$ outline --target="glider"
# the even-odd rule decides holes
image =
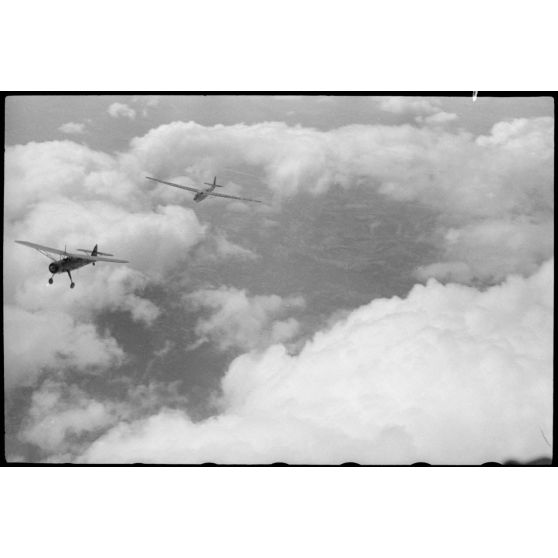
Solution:
[[[222,187],[224,186],[216,183],[216,177],[215,175],[213,183],[203,183],[209,187],[204,189],[199,189],[170,182],[147,176],[150,180],[164,184],[178,188],[190,191],[195,193],[193,200],[196,202],[201,202],[209,196],[211,196],[259,203],[263,203],[262,201],[254,199],[229,195],[214,192],[215,187]]]

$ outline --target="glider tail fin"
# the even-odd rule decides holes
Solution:
[[[218,184],[216,181],[216,176],[214,176],[214,179],[212,183],[204,183],[204,184],[212,187],[212,189],[216,188],[217,187],[224,187],[224,185]]]

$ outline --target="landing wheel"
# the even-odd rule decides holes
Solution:
[[[53,284],[53,279],[51,278],[49,278],[48,282],[49,284]]]
[[[75,287],[75,283],[73,281],[70,285],[70,288],[74,289],[73,288]]]

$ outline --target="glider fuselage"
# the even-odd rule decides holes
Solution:
[[[209,197],[208,194],[214,190],[216,186],[216,184],[206,183],[205,184],[209,186],[209,187],[203,190],[198,191],[194,196],[194,198],[193,198],[195,202],[200,202]]]

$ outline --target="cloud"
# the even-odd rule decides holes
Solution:
[[[445,132],[438,129],[418,128],[409,125],[393,126],[374,126],[352,125],[325,132],[299,126],[291,127],[281,123],[206,127],[193,123],[175,122],[152,130],[144,136],[133,140],[130,156],[152,172],[172,175],[184,173],[184,161],[203,161],[204,168],[214,169],[244,164],[261,167],[265,178],[263,182],[277,194],[291,195],[299,191],[322,192],[336,184],[346,187],[365,184],[397,200],[419,201],[440,210],[469,214],[491,214],[519,207],[532,189],[548,194],[548,181],[552,176],[553,138],[553,118],[531,119],[505,142],[499,125],[495,125],[492,136],[476,138],[464,131]],[[513,177],[519,170],[522,179],[534,172],[535,181],[520,182]],[[501,203],[508,185],[509,180],[513,184],[511,200]],[[188,168],[190,172],[205,172],[194,164]]]
[[[440,259],[425,265],[453,262],[470,269],[470,279],[503,278],[510,272],[528,273],[553,254],[553,242],[535,242],[522,244],[522,258],[516,258],[516,267],[510,266],[511,259],[508,250],[498,257],[499,239],[491,242],[487,236],[475,256],[464,246],[450,241],[451,234],[458,232],[464,241],[476,230],[488,234],[505,223],[511,236],[526,235],[531,239],[546,236],[553,226],[553,184],[554,120],[551,116],[496,123],[489,134],[477,137],[461,129],[450,131],[436,125],[417,127],[409,125],[391,126],[353,125],[327,131],[322,131],[279,123],[207,127],[192,123],[176,122],[161,126],[132,141],[129,157],[156,175],[171,175],[185,172],[184,161],[202,161],[188,166],[188,172],[207,174],[222,168],[244,165],[265,176],[264,185],[271,190],[277,201],[304,191],[317,196],[337,184],[349,192],[353,187],[370,188],[395,201],[419,204],[430,209],[439,218],[431,240],[438,246]],[[431,100],[406,98],[403,102],[421,109],[430,124],[452,119],[453,115],[440,112]],[[255,197],[265,195],[253,188],[243,192]],[[401,102],[390,100],[392,108]],[[529,233],[525,221],[531,222]],[[480,260],[487,262],[482,266],[477,265]]]
[[[247,260],[254,260],[259,258],[259,256],[250,250],[232,242],[224,235],[216,236],[217,252],[221,257],[229,257]]]
[[[6,386],[10,388],[19,385],[32,385],[40,376],[44,370],[50,368],[58,370],[73,368],[93,372],[97,372],[121,364],[126,356],[114,338],[109,335],[100,335],[94,324],[79,322],[64,312],[55,309],[38,312],[34,312],[7,304],[4,308],[4,345],[5,357],[4,366]]]
[[[156,413],[162,408],[168,411],[177,405],[184,407],[187,403],[187,398],[177,394],[177,382],[162,384],[156,382],[131,386],[123,398],[118,400],[109,399],[103,400],[91,396],[76,385],[58,380],[47,379],[32,394],[31,401],[18,436],[20,442],[31,444],[40,450],[40,456],[34,459],[46,462],[71,462],[93,442],[95,438],[112,426],[124,420],[131,421]],[[10,461],[25,461],[25,456],[14,456]]]
[[[105,366],[105,356],[115,353],[109,341],[95,331],[94,321],[101,312],[127,311],[134,321],[151,326],[161,312],[156,304],[143,296],[150,285],[157,285],[188,258],[188,252],[204,238],[206,227],[200,223],[192,210],[174,205],[156,205],[151,190],[139,188],[135,183],[135,169],[130,170],[125,160],[95,151],[70,141],[32,143],[6,148],[4,235],[4,303],[20,313],[7,326],[7,337],[14,346],[6,366],[13,385],[34,382],[46,370],[54,370],[62,364],[84,368],[76,355],[67,349],[63,338],[69,338],[87,355],[87,344],[101,367]],[[94,245],[121,258],[130,260],[129,264],[100,263],[94,267],[87,266],[72,273],[77,288],[70,291],[68,277],[57,275],[53,286],[47,284],[49,261],[30,249],[14,243],[13,240],[27,240],[60,249],[92,249]],[[39,349],[29,355],[19,348],[33,345],[35,339],[48,339],[53,350]],[[71,328],[79,333],[78,337],[68,335]],[[65,357],[59,360],[60,351]]]
[[[522,273],[526,275],[534,272],[542,261],[554,252],[554,223],[548,219],[529,219],[524,217],[501,219],[483,219],[465,225],[460,228],[452,228],[445,232],[444,243],[447,259],[458,258],[458,261],[433,264],[419,267],[414,274],[421,279],[434,277],[444,280],[455,280],[468,283],[474,278],[492,282],[501,280],[511,273]]]
[[[480,136],[476,139],[476,143],[481,146],[506,146],[510,149],[523,149],[528,146],[524,143],[528,137],[529,142],[529,146],[538,150],[543,149],[548,149],[548,141],[544,134],[548,132],[549,123],[554,120],[549,117],[535,119],[521,118],[500,122],[493,125],[490,135],[486,136]],[[545,127],[541,129],[539,123],[546,123]]]
[[[221,261],[225,259],[232,259],[248,261],[254,261],[261,257],[254,252],[229,240],[225,232],[219,231],[214,231],[213,234],[208,234],[205,240],[197,248],[195,254],[195,262],[203,264]]]
[[[145,106],[151,108],[155,107],[159,105],[162,99],[160,95],[137,95],[133,96],[131,102]]]
[[[420,280],[425,281],[430,278],[435,278],[441,281],[447,282],[470,283],[473,277],[473,273],[470,267],[463,262],[441,262],[424,266],[419,266],[415,271],[415,276]]]
[[[429,116],[418,116],[414,119],[419,123],[425,123],[431,125],[442,125],[448,122],[454,121],[458,118],[457,114],[440,111],[436,113]]]
[[[162,206],[151,212],[133,213],[110,204],[94,202],[84,204],[62,200],[57,203],[41,203],[28,213],[27,217],[6,234],[9,244],[6,248],[6,257],[10,264],[6,269],[6,278],[9,282],[5,290],[8,300],[16,300],[21,306],[32,309],[62,307],[75,315],[109,308],[130,309],[134,318],[143,319],[149,324],[158,312],[152,304],[133,293],[144,291],[148,284],[161,282],[171,270],[185,261],[189,250],[203,238],[205,229],[190,210],[176,206]],[[59,248],[66,244],[69,252],[78,248],[91,249],[97,242],[100,250],[109,250],[118,256],[129,260],[130,264],[113,264],[100,262],[95,268],[88,266],[74,272],[73,277],[80,289],[80,294],[76,301],[75,291],[60,293],[57,289],[58,282],[66,281],[67,277],[57,276],[53,288],[46,285],[48,261],[38,254],[11,242],[17,239],[24,239]],[[45,297],[45,288],[57,291],[57,298]],[[63,214],[61,219],[51,218]]]
[[[273,343],[283,342],[293,338],[299,331],[299,322],[292,317],[280,319],[287,313],[304,307],[304,300],[300,297],[291,297],[283,298],[277,295],[263,295],[249,296],[246,291],[224,286],[217,289],[205,289],[199,290],[185,297],[187,304],[195,309],[209,309],[212,313],[207,317],[203,317],[198,320],[195,327],[196,334],[212,343],[220,350],[224,351],[233,348],[249,349],[267,346]]]
[[[166,340],[162,348],[154,351],[154,357],[159,358],[161,358],[168,354],[174,347],[175,345],[174,343],[168,340]]]
[[[152,109],[160,105],[161,100],[161,96],[157,95],[138,95],[132,97],[131,102],[137,105],[141,108],[141,113],[144,118],[148,116]]]
[[[99,248],[130,260],[129,267],[158,280],[185,259],[189,250],[205,236],[206,227],[201,224],[192,210],[175,205],[157,205],[153,199],[153,191],[135,184],[125,161],[71,142],[57,142],[33,143],[6,149],[5,225],[5,240],[24,239],[55,247],[88,248],[98,242]],[[19,279],[14,281],[15,286],[35,268],[36,254],[24,256],[20,246],[8,246],[6,258],[10,268]]]
[[[111,117],[116,118],[124,117],[133,120],[136,116],[136,111],[128,105],[123,103],[115,102],[108,107],[108,112]]]
[[[39,143],[33,142],[23,145],[10,146],[6,148],[5,161],[5,216],[12,221],[22,217],[29,208],[38,202],[64,197],[74,197],[76,193],[82,197],[87,197],[100,192],[95,192],[96,188],[87,187],[84,182],[97,172],[108,172],[115,169],[115,159],[104,153],[92,150],[85,146],[68,140]]]
[[[432,280],[425,286],[416,285],[406,298],[378,299],[358,309],[326,331],[318,332],[297,356],[289,356],[284,346],[276,344],[261,353],[251,352],[234,359],[222,382],[222,414],[195,424],[184,410],[164,410],[145,419],[117,424],[88,447],[79,460],[86,462],[172,462],[267,463],[278,461],[293,463],[412,463],[418,461],[458,464],[535,458],[548,452],[539,429],[550,433],[552,417],[553,260],[549,260],[530,278],[515,276],[484,291],[454,284],[442,285]]]
[[[212,246],[215,257],[252,259],[251,252],[201,223],[177,191],[144,186],[144,176],[204,176],[230,165],[256,171],[266,180],[243,182],[238,191],[256,198],[267,188],[278,201],[302,193],[317,196],[338,185],[349,196],[368,187],[395,201],[426,206],[436,217],[435,226],[426,230],[439,253],[414,272],[421,281],[433,276],[445,281],[505,283],[484,291],[433,282],[414,289],[406,299],[377,300],[321,332],[297,356],[289,356],[287,348],[270,343],[287,343],[300,334],[300,325],[281,297],[255,297],[236,289],[202,289],[190,302],[200,313],[198,334],[222,349],[260,350],[234,360],[223,382],[222,413],[208,421],[192,422],[186,404],[174,409],[153,409],[148,418],[124,414],[89,450],[63,444],[62,454],[92,459],[200,460],[357,460],[448,460],[528,458],[538,452],[538,430],[530,437],[536,419],[547,433],[549,349],[551,331],[548,265],[536,271],[553,253],[553,196],[554,118],[531,118],[497,123],[488,134],[477,137],[458,128],[437,126],[350,126],[324,131],[277,123],[207,127],[181,121],[161,126],[132,141],[128,152],[112,156],[69,141],[36,143],[6,148],[4,295],[13,349],[5,362],[10,382],[33,385],[47,368],[88,372],[119,366],[125,356],[109,332],[97,329],[93,320],[101,311],[124,310],[148,328],[162,312],[145,293],[184,267],[203,245]],[[88,248],[98,241],[100,249],[132,261],[127,266],[89,266],[76,272],[77,288],[71,291],[57,276],[54,287],[46,285],[48,260],[12,241],[17,238],[59,247]],[[55,323],[84,351],[72,352],[52,329]],[[440,108],[416,105],[412,113],[435,120]],[[33,347],[34,339],[48,339],[46,346]],[[504,279],[513,272],[533,277]],[[65,438],[76,436],[66,429]]]
[[[431,114],[439,111],[439,102],[437,99],[421,97],[411,97],[394,96],[390,97],[380,97],[378,98],[381,110],[398,114],[412,113]]]
[[[85,125],[86,124],[82,123],[69,122],[62,125],[57,129],[62,132],[68,134],[77,134],[77,135],[85,133]]]
[[[19,435],[21,441],[32,444],[44,451],[53,454],[67,452],[71,447],[75,448],[76,440],[85,435],[105,430],[117,421],[118,417],[113,406],[90,398],[81,390],[75,387],[68,388],[59,382],[47,381],[32,395],[31,404],[26,424]]]
[[[62,311],[77,320],[90,320],[103,311],[120,311],[129,312],[132,320],[150,327],[161,311],[153,302],[138,295],[147,288],[149,281],[145,275],[123,266],[117,267],[100,267],[104,264],[98,263],[94,272],[90,266],[83,269],[80,275],[78,270],[72,276],[80,290],[68,290],[69,278],[57,276],[56,283],[63,281],[63,288],[48,286],[44,279],[35,275],[17,288],[15,301],[20,307],[33,311]]]

